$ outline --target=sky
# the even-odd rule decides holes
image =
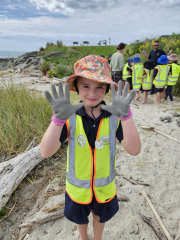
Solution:
[[[77,41],[80,45],[85,41],[89,41],[90,45],[96,45],[101,40],[107,40],[108,45],[111,37],[110,45],[117,45],[121,42],[128,43],[137,40],[142,40],[147,37],[151,38],[163,35],[169,35],[173,33],[180,33],[180,0],[111,0],[83,0],[79,1],[75,0],[0,0],[0,50],[17,51],[28,51],[39,50],[40,46],[44,47],[48,41],[56,43],[60,39],[66,46],[72,46],[73,41]]]

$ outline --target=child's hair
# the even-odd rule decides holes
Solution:
[[[103,55],[99,55],[104,58],[106,57]]]

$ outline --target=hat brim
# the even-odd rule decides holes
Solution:
[[[159,64],[167,64],[169,61],[168,57],[167,60],[165,62],[157,61]]]
[[[74,84],[75,79],[78,77],[83,77],[88,79],[94,81],[102,83],[110,84],[114,84],[116,90],[118,86],[117,83],[113,82],[111,78],[110,78],[105,75],[104,76],[100,74],[92,73],[88,71],[84,71],[81,73],[75,74],[68,77],[66,81],[69,85],[70,90],[72,91],[76,91]]]

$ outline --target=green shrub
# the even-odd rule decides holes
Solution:
[[[45,76],[50,69],[50,63],[48,62],[44,62],[41,68],[40,69],[42,72],[44,76]]]
[[[59,41],[58,39],[57,44],[57,45],[59,48],[63,46],[63,42],[61,40]]]
[[[49,70],[48,72],[48,76],[49,78],[53,78],[56,74],[57,73],[53,70]]]
[[[49,48],[50,44],[48,41],[46,44],[46,50]]]
[[[41,52],[45,50],[42,46],[41,46],[39,50]]]
[[[56,75],[57,78],[61,78],[65,76],[67,76],[67,71],[68,73],[67,66],[60,64],[58,65],[57,65],[55,69]]]

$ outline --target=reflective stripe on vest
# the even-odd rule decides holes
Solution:
[[[82,188],[89,189],[90,187],[91,182],[91,178],[87,180],[83,180],[76,178],[75,173],[75,142],[76,120],[76,116],[74,113],[69,119],[69,127],[70,131],[69,132],[69,174],[66,170],[66,177],[69,183],[77,187]],[[116,142],[116,128],[118,124],[118,117],[111,115],[109,119],[109,125],[110,133],[109,138],[110,158],[110,173],[108,177],[95,179],[95,187],[105,186],[112,182],[114,180],[116,173],[115,166],[115,162]]]
[[[168,75],[167,85],[173,86],[177,83],[180,72],[180,66],[174,63],[170,64],[170,65],[172,69],[171,75]]]
[[[127,67],[129,67],[128,63],[126,64],[125,65],[123,71],[123,80],[126,80],[127,78],[132,76],[133,75],[129,75],[128,72]]]
[[[143,90],[150,90],[152,86],[152,71],[147,69],[145,69],[147,76],[144,81],[144,78],[143,81],[142,86]]]
[[[163,88],[166,84],[168,74],[169,70],[169,66],[167,65],[159,65],[154,69],[158,69],[158,72],[154,80],[154,84],[156,88]]]
[[[142,77],[143,75],[143,68],[142,64],[138,64],[132,67],[133,72],[132,73],[132,79],[133,89],[135,90],[139,90],[141,86],[142,79],[137,79],[137,77]],[[139,67],[138,68],[138,69],[135,68]]]

